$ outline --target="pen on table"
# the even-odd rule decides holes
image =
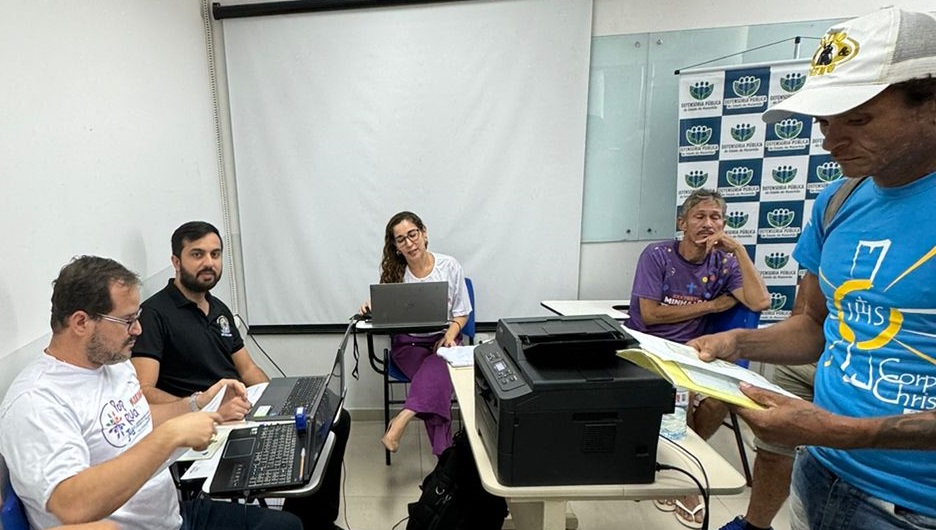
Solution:
[[[300,478],[304,477],[304,470],[306,458],[306,450],[304,447],[301,449],[300,456],[300,463],[299,476]]]

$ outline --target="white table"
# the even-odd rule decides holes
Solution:
[[[565,530],[566,503],[570,500],[633,500],[665,498],[698,493],[698,489],[690,479],[675,471],[662,471],[657,473],[656,481],[650,484],[593,485],[512,487],[501,485],[496,479],[492,464],[476,429],[474,402],[475,391],[473,367],[453,368],[449,369],[483,487],[491,493],[506,498],[517,530]],[[696,456],[703,465],[708,476],[710,493],[720,495],[741,493],[745,487],[745,478],[700,437],[690,431],[680,445]],[[693,474],[704,484],[701,471],[694,461],[674,447],[668,440],[661,437],[657,455],[658,462],[682,468]]]
[[[602,315],[607,315],[619,321],[627,320],[629,316],[626,309],[630,304],[630,300],[545,300],[541,302],[541,306],[561,316]]]

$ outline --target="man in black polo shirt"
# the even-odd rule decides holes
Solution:
[[[248,386],[269,381],[269,377],[251,359],[228,306],[208,292],[218,283],[222,273],[222,242],[217,228],[206,222],[194,221],[183,224],[172,234],[172,262],[176,275],[165,288],[145,301],[140,319],[143,329],[134,346],[132,359],[144,394],[150,403],[162,403],[188,399],[194,411],[206,404],[200,393],[219,380],[225,378],[237,379]],[[334,522],[338,515],[342,461],[350,429],[350,415],[343,410],[340,419],[332,428],[336,436],[336,442],[319,491],[311,496],[286,499],[283,509],[300,517],[306,530],[335,529]],[[249,410],[250,403],[244,400],[222,412],[226,419],[241,419]]]

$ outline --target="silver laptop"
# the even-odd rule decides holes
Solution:
[[[373,329],[410,327],[435,327],[444,328],[448,323],[448,282],[434,282],[398,283],[374,284],[370,286],[371,322]]]

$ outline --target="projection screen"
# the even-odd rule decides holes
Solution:
[[[397,211],[412,210],[427,223],[431,251],[456,256],[475,283],[478,322],[491,322],[503,317],[541,315],[540,299],[576,298],[578,285],[586,111],[592,2],[579,0],[497,0],[223,20],[223,32],[230,100],[247,314],[251,325],[333,324],[346,321],[367,297],[369,283],[377,283],[385,223]]]

